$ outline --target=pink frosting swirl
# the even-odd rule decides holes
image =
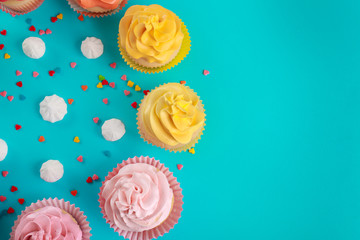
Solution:
[[[15,240],[45,240],[49,239],[54,240],[82,240],[82,232],[79,226],[75,220],[71,216],[71,215],[63,211],[60,208],[49,206],[36,210],[28,213],[22,216],[18,225],[15,231]]]
[[[166,178],[165,174],[149,164],[139,163],[127,165],[120,169],[116,175],[104,183],[103,191],[101,196],[105,201],[104,210],[109,220],[122,230],[140,232],[154,228],[162,223],[169,215],[171,211],[173,202],[173,193]]]

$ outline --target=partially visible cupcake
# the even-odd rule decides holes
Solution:
[[[142,138],[147,142],[170,151],[184,151],[189,149],[195,145],[200,138],[204,129],[205,123],[205,110],[201,101],[195,92],[185,85],[177,83],[168,83],[156,88],[147,94],[142,101],[139,107],[137,115],[137,121],[139,132]]]
[[[86,220],[86,218],[80,210],[68,202],[63,202],[65,201],[56,199],[50,199],[39,201],[30,205],[30,206],[25,209],[15,222],[10,235],[10,240],[46,239],[56,239],[81,240],[90,239],[91,234],[89,224]]]
[[[182,211],[182,195],[180,185],[166,167],[158,161],[153,158],[145,157],[130,158],[117,166],[106,178],[100,190],[99,199],[101,209],[105,219],[115,231],[126,238],[133,240],[146,240],[159,237],[168,232],[177,223]]]
[[[39,7],[43,2],[45,0],[0,0],[0,6],[2,10],[7,12],[11,14],[18,15],[24,14],[32,11]]]
[[[128,0],[68,0],[68,2],[72,9],[73,9],[77,12],[86,16],[93,17],[102,17],[107,16],[113,14],[117,12],[124,7]]]
[[[190,38],[185,26],[177,15],[171,11],[166,9],[159,5],[154,4],[149,6],[135,5],[130,7],[126,12],[119,25],[119,45],[121,53],[130,66],[138,70],[146,72],[155,72],[167,70],[181,61],[187,55],[190,50]]]

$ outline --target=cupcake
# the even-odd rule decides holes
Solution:
[[[145,157],[130,158],[119,165],[105,178],[99,194],[99,200],[103,215],[107,222],[120,235],[132,240],[136,240],[140,239],[145,240],[159,237],[168,232],[177,223],[182,211],[182,195],[180,185],[166,167],[158,161],[153,158]]]
[[[90,229],[89,224],[86,220],[86,218],[80,210],[68,202],[63,202],[65,201],[56,199],[50,199],[39,201],[30,205],[30,206],[25,209],[15,222],[10,235],[10,240],[41,239],[56,239],[79,240],[91,239]]]
[[[154,4],[149,6],[135,5],[130,7],[126,12],[119,25],[119,43],[120,51],[123,57],[128,64],[135,69],[145,72],[157,72],[166,70],[172,67],[181,61],[186,56],[190,49],[190,38],[185,26],[176,14],[171,11],[166,9],[159,5]]]
[[[0,7],[2,10],[14,15],[19,15],[27,13],[32,11],[39,7],[43,2],[45,0],[0,0]]]
[[[195,145],[200,138],[204,129],[205,123],[205,118],[204,107],[201,101],[194,91],[184,85],[177,83],[168,83],[156,88],[146,95],[139,106],[137,116],[137,121],[139,132],[142,138],[147,142],[162,148],[172,151],[184,151],[189,149]]]
[[[69,5],[77,12],[86,16],[95,17],[100,17],[107,16],[113,14],[117,12],[124,7],[128,0],[76,0],[68,0]]]

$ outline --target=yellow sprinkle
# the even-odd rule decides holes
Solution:
[[[190,150],[189,148],[189,152],[192,154],[195,154],[195,150],[196,149],[192,148]]]
[[[58,19],[63,19],[63,14],[61,13],[56,16]]]
[[[79,137],[76,136],[73,141],[76,143],[79,143],[80,141]]]
[[[129,80],[127,84],[129,87],[133,87],[134,84],[135,83]]]
[[[140,91],[141,89],[137,84],[135,87],[135,91]]]
[[[9,59],[10,57],[11,56],[7,53],[5,53],[4,56],[5,59]]]
[[[101,82],[100,82],[97,84],[97,88],[103,88],[103,86]]]

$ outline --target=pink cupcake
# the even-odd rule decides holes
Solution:
[[[128,0],[110,0],[112,1],[106,0],[67,0],[71,8],[78,13],[84,15],[84,16],[95,17],[102,17],[111,15],[116,13],[123,8],[126,4]]]
[[[9,13],[14,16],[15,15],[22,15],[30,12],[33,11],[39,7],[44,1],[45,0],[0,0],[0,9],[1,9],[6,12]]]
[[[10,240],[37,239],[56,239],[79,240],[87,240],[91,237],[89,224],[86,220],[86,217],[80,209],[63,200],[53,199],[44,199],[32,204],[24,210],[15,222],[10,235]]]
[[[170,231],[178,221],[181,215],[183,200],[182,189],[173,174],[162,164],[153,158],[145,157],[140,157],[130,158],[117,166],[105,179],[100,190],[99,197],[100,207],[106,221],[119,235],[131,240],[147,240],[159,237]]]

